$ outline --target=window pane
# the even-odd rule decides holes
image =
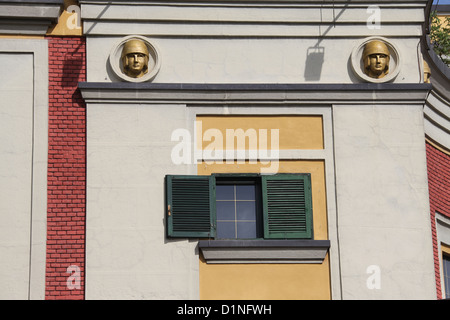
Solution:
[[[217,201],[216,204],[217,220],[234,220],[235,218],[235,202],[233,201]]]
[[[235,222],[224,222],[218,221],[217,224],[217,236],[218,238],[227,239],[231,239],[236,238],[235,227]]]
[[[216,188],[216,200],[234,200],[234,185],[217,185]]]
[[[234,239],[241,238],[246,239],[258,237],[258,231],[256,205],[256,184],[248,184],[236,183],[238,184],[216,185],[217,238],[228,239]]]
[[[237,220],[256,220],[256,209],[255,202],[253,201],[238,201],[236,202]]]
[[[239,200],[255,200],[255,185],[236,185],[236,199]]]
[[[444,274],[448,277],[450,277],[450,257],[446,255],[444,255]]]
[[[238,221],[237,224],[237,237],[240,238],[256,238],[257,234],[256,229],[256,224],[254,221],[250,222],[242,222]]]

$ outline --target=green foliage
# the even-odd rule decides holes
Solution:
[[[447,66],[450,66],[450,16],[447,16],[443,19],[439,19],[436,11],[433,11],[431,15],[431,22],[430,39],[433,46],[434,51]]]

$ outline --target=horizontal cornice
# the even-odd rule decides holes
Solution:
[[[47,0],[43,1],[27,0],[22,1],[16,0],[7,0],[9,1],[0,0],[0,33],[7,34],[45,35],[45,34],[52,23],[57,22],[61,9],[64,3],[64,0]]]
[[[136,103],[193,104],[300,104],[369,104],[377,103],[390,104],[423,104],[431,88],[430,84],[404,84],[388,83],[378,84],[368,83],[346,84],[233,84],[172,83],[168,84],[162,83],[133,83],[119,82],[115,83],[83,82],[78,84],[84,99],[88,103]]]
[[[165,1],[135,0],[116,0],[118,1],[110,0],[79,0],[79,4],[94,4],[98,3],[103,4],[107,3],[110,4],[137,4],[142,5],[149,4],[171,4],[175,5],[186,4],[193,4],[202,5],[206,4],[210,5],[217,4],[223,5],[232,4],[256,4],[258,3],[276,5],[301,4],[309,4],[314,3],[320,5],[329,3],[330,4],[366,3],[379,4],[391,3],[392,4],[400,4],[405,3],[410,4],[419,3],[425,5],[429,0],[417,0],[413,1],[403,0],[358,0],[354,1],[346,0],[276,0],[278,1],[270,0],[187,0]]]

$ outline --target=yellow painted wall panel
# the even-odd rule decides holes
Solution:
[[[328,254],[322,264],[222,264],[224,265],[214,264],[209,265],[200,260],[200,299],[205,300],[211,300],[215,299],[220,300],[243,300],[247,299],[252,300],[331,300],[330,289]]]
[[[271,130],[279,130],[279,147],[281,150],[292,149],[323,149],[324,145],[322,116],[289,115],[289,116],[282,115],[278,116],[233,116],[197,116],[197,121],[201,121],[202,134],[198,137],[204,137],[207,130],[219,130],[223,138],[223,150],[227,149],[226,146],[227,129],[232,130],[242,129],[244,132],[248,130],[256,130],[258,141],[260,140],[259,129],[267,130],[268,138],[268,146],[270,149],[270,138]],[[200,138],[196,145],[203,150],[211,141],[203,141]],[[245,149],[249,149],[249,144],[247,141]],[[240,149],[235,141],[236,150]]]

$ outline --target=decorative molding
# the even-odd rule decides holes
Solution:
[[[348,84],[199,84],[191,83],[187,84],[179,83],[166,84],[162,83],[133,83],[117,82],[111,83],[83,82],[78,84],[86,103],[137,103],[188,104],[194,105],[199,104],[242,104],[282,105],[303,104],[356,104],[360,105],[369,104],[423,104],[432,85],[423,83],[417,84],[376,84],[370,83]]]
[[[450,150],[450,102],[446,100],[446,98],[433,89],[435,84],[436,83],[432,82],[433,88],[427,98],[426,103],[424,107],[424,122],[425,132],[426,136],[432,140],[448,150]]]
[[[0,33],[5,34],[45,35],[51,24],[57,22],[64,0],[56,0],[34,1],[36,0],[18,1],[10,0],[8,1],[0,1]]]

